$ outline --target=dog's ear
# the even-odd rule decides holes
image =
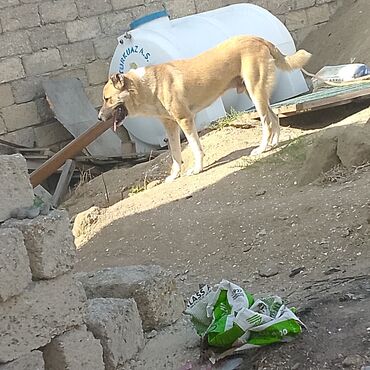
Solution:
[[[114,73],[116,74],[111,75],[110,79],[112,82],[113,86],[117,89],[121,90],[123,88],[124,84],[124,75],[119,73]]]

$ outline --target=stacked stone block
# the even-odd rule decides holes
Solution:
[[[116,38],[126,30],[133,19],[165,7],[173,18],[189,15],[240,2],[236,0],[55,0],[0,0],[0,138],[26,146],[51,146],[68,141],[71,137],[61,124],[56,122],[46,102],[42,86],[42,80],[51,78],[76,77],[81,80],[89,98],[95,107],[100,107],[102,86],[107,77],[110,61],[117,43]],[[297,43],[301,42],[308,33],[323,23],[327,22],[329,18],[343,2],[343,0],[253,0],[248,2],[265,7],[281,19],[292,33]]]

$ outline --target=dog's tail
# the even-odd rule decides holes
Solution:
[[[276,67],[280,69],[285,71],[289,71],[302,68],[306,64],[307,64],[310,59],[312,55],[307,51],[302,49],[297,51],[295,54],[287,56],[283,55],[277,47],[270,42],[266,42],[266,45],[269,49],[270,53],[274,59]]]

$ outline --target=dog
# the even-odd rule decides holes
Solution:
[[[165,181],[170,183],[180,175],[181,163],[180,127],[184,133],[194,156],[194,166],[186,172],[187,175],[198,174],[203,170],[203,152],[194,121],[195,114],[208,106],[229,89],[236,88],[238,93],[247,93],[253,102],[261,120],[262,128],[262,138],[259,146],[252,151],[251,155],[257,155],[278,144],[280,130],[279,119],[270,106],[269,100],[274,84],[276,67],[284,71],[289,71],[302,68],[312,55],[303,49],[290,56],[283,55],[276,46],[262,38],[250,36],[235,36],[190,59],[171,61],[166,63],[133,69],[124,74],[113,74],[103,88],[103,103],[98,115],[99,119],[105,121],[114,116],[115,125],[127,116],[151,116],[159,118],[164,125],[168,138],[172,159],[172,165],[170,174]]]

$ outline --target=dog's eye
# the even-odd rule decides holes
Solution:
[[[109,99],[104,97],[104,101],[107,102],[108,102]]]

